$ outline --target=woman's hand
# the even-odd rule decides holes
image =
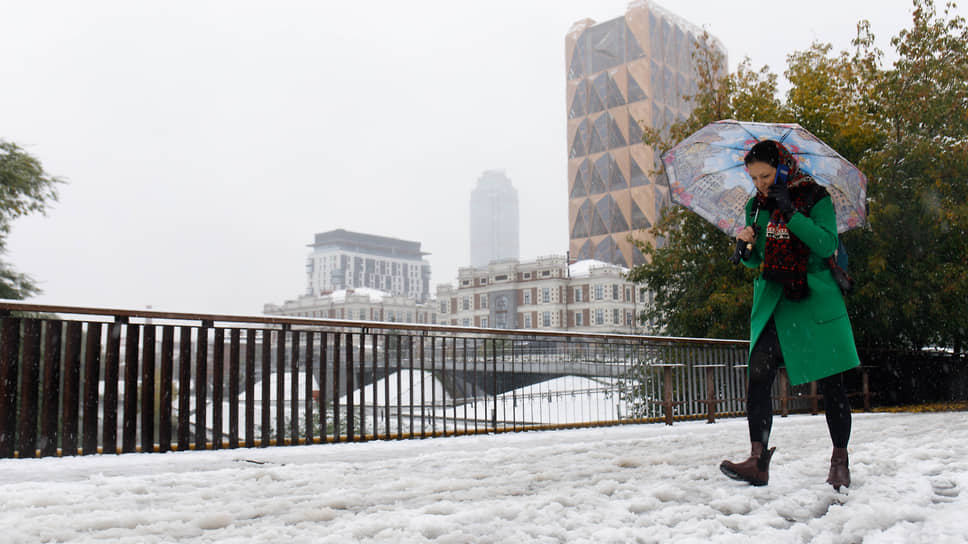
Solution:
[[[741,261],[749,258],[751,253],[753,243],[755,239],[755,230],[751,227],[746,227],[737,234],[736,247],[733,254],[728,260],[735,265]]]
[[[755,240],[756,236],[755,232],[753,228],[749,226],[747,226],[737,234],[737,239],[752,244]]]

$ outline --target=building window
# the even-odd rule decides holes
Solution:
[[[619,300],[619,287],[617,284],[613,284],[612,287],[612,299],[615,300]]]
[[[496,275],[494,279],[496,281],[505,281],[508,279],[508,275],[504,274],[500,275]]]
[[[621,323],[620,318],[620,310],[618,309],[613,309],[613,321],[612,319],[613,324],[617,324],[616,325]]]
[[[471,284],[471,280],[462,280],[461,285],[464,286],[470,286]]]
[[[445,302],[441,302],[440,305],[440,313],[447,313],[447,303]]]
[[[527,272],[523,273],[523,278],[524,280],[528,280],[531,279],[531,274],[530,272]]]
[[[583,313],[580,311],[576,311],[574,315],[575,320],[575,324],[578,328],[579,327],[583,326]]]
[[[408,311],[406,315],[406,322],[411,323],[413,322],[413,313]]]
[[[480,308],[483,309],[487,309],[488,307],[488,298],[486,294],[481,294],[480,297]]]
[[[483,286],[488,284],[487,278],[480,278],[480,286],[481,284]]]
[[[544,277],[550,277],[551,273],[549,270],[544,270],[541,272],[541,276]]]
[[[551,302],[550,295],[550,288],[546,287],[545,287],[543,288],[542,289],[542,302],[546,304]]]
[[[527,328],[532,328],[532,317],[530,313],[526,313],[524,317],[524,327]]]
[[[466,296],[462,297],[462,309],[465,310],[469,310],[470,308],[470,297]]]
[[[487,328],[488,326],[488,318],[486,317],[482,317],[480,321],[481,325],[480,324],[481,328]]]
[[[595,320],[597,325],[603,325],[604,323],[604,310],[600,308],[595,310]]]
[[[625,302],[630,302],[632,301],[631,296],[632,291],[631,288],[626,286],[625,289]]]
[[[574,298],[575,302],[582,302],[582,288],[577,286],[574,290]]]
[[[523,292],[523,304],[527,305],[531,304],[531,290],[526,288]]]
[[[466,318],[462,319],[462,326],[466,326],[465,327],[470,325],[470,321],[469,318]]]
[[[626,326],[632,327],[634,325],[633,320],[633,313],[627,310],[626,315]]]
[[[546,311],[542,313],[542,323],[544,327],[550,327],[551,325],[551,312]]]
[[[389,322],[393,322],[395,321],[394,317],[394,312],[392,311],[387,311],[387,321]]]
[[[594,286],[595,301],[596,300],[603,300],[604,296],[604,286],[600,284]]]

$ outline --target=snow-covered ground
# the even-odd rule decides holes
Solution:
[[[0,542],[440,542],[767,542],[962,543],[968,539],[968,413],[933,414],[855,414],[850,452],[853,486],[841,495],[824,483],[830,449],[823,416],[800,415],[775,420],[772,444],[777,447],[768,487],[755,488],[727,479],[717,469],[722,458],[743,459],[748,452],[745,420],[644,425],[417,440],[238,450],[0,461]]]

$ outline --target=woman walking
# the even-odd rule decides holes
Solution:
[[[836,217],[830,194],[807,174],[799,170],[796,159],[778,142],[767,140],[754,145],[744,160],[758,192],[746,205],[746,226],[736,238],[748,245],[748,255],[741,261],[750,268],[760,268],[761,274],[754,282],[748,374],[747,413],[751,451],[750,457],[742,462],[723,461],[719,467],[728,477],[757,485],[768,485],[770,460],[776,448],[769,447],[772,418],[772,385],[779,367],[785,366],[792,385],[818,381],[823,395],[826,420],[833,447],[827,481],[837,490],[850,485],[847,449],[851,428],[851,413],[842,373],[860,364],[842,293],[831,272],[832,260],[838,245]]]

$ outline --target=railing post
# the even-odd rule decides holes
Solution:
[[[497,413],[498,409],[497,402],[498,397],[497,376],[498,357],[494,346],[495,342],[492,338],[492,357],[493,361],[492,384],[492,427],[494,432],[498,431],[498,418]],[[506,348],[509,343],[512,349],[512,358],[514,346],[513,341],[509,339],[502,339],[500,343],[500,360],[501,368],[504,369],[506,365]],[[505,412],[503,421],[507,422],[507,416]]]
[[[124,410],[122,424],[122,453],[136,452],[137,442],[138,394],[138,357],[140,342],[140,326],[136,324],[128,324],[125,347],[124,394]]]
[[[662,367],[663,379],[663,402],[665,421],[666,425],[673,425],[672,377],[672,369],[670,365],[666,365]]]
[[[229,405],[229,448],[238,448],[240,435],[239,420],[240,370],[241,330],[237,327],[233,327],[230,332],[229,380],[229,391],[228,395]]]
[[[179,353],[178,390],[177,446],[179,451],[187,451],[190,447],[190,411],[191,369],[192,327],[183,325],[180,329]]]
[[[359,374],[358,372],[360,397],[359,404],[359,415],[360,419],[359,432],[361,441],[366,441],[367,437],[366,429],[367,425],[366,408],[366,402],[367,400],[365,391],[366,387],[366,353],[365,349],[366,343],[366,329],[364,326],[360,331],[358,351]]]
[[[715,389],[715,377],[714,368],[711,366],[706,366],[705,370],[706,386],[707,416],[707,423],[714,423],[715,421],[716,408]]]
[[[260,406],[260,447],[268,447],[271,442],[271,428],[272,424],[271,415],[271,386],[270,379],[272,372],[271,362],[272,354],[272,329],[264,328],[262,331],[262,349],[260,365],[261,369]],[[325,414],[322,419],[324,428],[325,428]],[[324,359],[325,357],[325,343],[323,347]]]
[[[43,396],[41,418],[41,433],[40,444],[41,456],[54,456],[57,452],[58,409],[61,391],[60,387],[61,369],[61,337],[63,329],[63,322],[51,320],[46,322],[46,343],[44,361],[42,392]]]
[[[305,434],[307,444],[314,444],[315,437],[313,412],[315,399],[313,397],[313,384],[315,371],[314,352],[314,331],[310,330],[306,334],[304,374],[305,375],[304,402],[304,415],[306,431]]]
[[[98,417],[99,391],[101,352],[101,323],[95,322],[88,322],[85,350],[85,367],[84,376],[82,446],[84,455],[96,454],[98,445]]]
[[[119,370],[120,362],[120,339],[123,326],[127,323],[128,319],[117,315],[115,321],[108,326],[108,334],[105,358],[103,382],[104,386],[102,410],[102,453],[118,454],[117,439]]]
[[[353,344],[352,333],[346,332],[345,357],[345,378],[346,382],[345,386],[346,398],[346,415],[347,441],[351,442],[355,441],[355,423],[354,416],[355,404],[353,396],[355,390],[354,381],[354,367]]]
[[[391,408],[390,401],[391,397],[390,380],[389,378],[390,374],[390,336],[384,331],[383,338],[384,366],[383,367],[384,389],[384,415],[385,437],[388,441],[391,437]]]
[[[245,413],[246,417],[245,436],[245,447],[250,448],[255,446],[254,422],[255,408],[254,404],[255,390],[255,355],[256,337],[257,331],[250,327],[246,332],[245,376]]]
[[[293,329],[290,333],[290,354],[289,377],[290,375],[289,398],[290,444],[295,445],[299,445],[299,428],[300,424],[299,411],[299,349],[301,340],[301,332]]]
[[[276,445],[279,446],[285,445],[285,399],[286,395],[284,379],[286,371],[285,365],[286,353],[285,349],[287,333],[290,329],[289,324],[284,324],[282,328],[278,333],[276,347],[276,367],[275,371],[276,379]]]
[[[196,426],[194,439],[195,449],[203,450],[207,448],[208,437],[207,429],[208,417],[207,400],[208,394],[208,331],[215,325],[212,321],[204,320],[199,328],[196,344],[195,377],[195,422]]]
[[[341,420],[339,407],[341,371],[340,360],[342,334],[338,332],[333,333],[332,367],[333,373],[332,386],[333,422],[333,441],[338,442],[341,440],[340,429]]]
[[[785,367],[780,369],[779,376],[780,399],[781,409],[781,417],[787,417],[789,414],[789,385],[787,373]]]
[[[818,392],[818,385],[816,381],[812,381],[810,385],[811,414],[812,415],[817,415],[819,411]]]
[[[427,382],[426,378],[426,359],[425,354],[426,332],[425,330],[418,336],[420,359],[420,381],[421,385],[420,404],[420,438],[426,438],[426,391],[424,386]],[[435,387],[432,378],[430,382],[431,387]]]
[[[9,458],[14,456],[15,447],[16,409],[20,339],[20,318],[4,317],[2,321],[2,333],[0,333],[0,458]]]
[[[36,457],[37,424],[39,416],[37,408],[38,402],[38,384],[40,373],[41,322],[36,319],[25,319],[23,329],[23,351],[21,361],[21,377],[19,385],[20,410],[18,430],[18,448],[20,458],[31,458]]]
[[[170,325],[164,325],[162,331],[162,348],[160,370],[160,382],[159,387],[160,395],[158,420],[159,449],[162,453],[170,451],[172,435],[172,392],[174,345],[174,327]]]
[[[871,412],[871,394],[869,384],[869,367],[865,366],[860,366],[861,374],[863,403],[865,412]]]
[[[214,328],[213,336],[212,387],[212,449],[221,449],[224,424],[224,415],[223,406],[224,390],[225,328]]]
[[[141,401],[141,448],[143,453],[150,453],[154,451],[155,424],[155,390],[156,386],[155,373],[156,325],[146,324],[144,328],[142,346]],[[69,441],[72,447],[76,445],[76,415],[74,421],[74,436],[67,433],[67,410],[70,405],[76,408],[77,400],[77,374],[79,367],[80,323],[70,323],[68,327],[65,352],[65,423],[64,440]],[[73,455],[67,453],[67,446],[64,446],[64,455]],[[68,386],[68,377],[70,377],[72,386]]]

